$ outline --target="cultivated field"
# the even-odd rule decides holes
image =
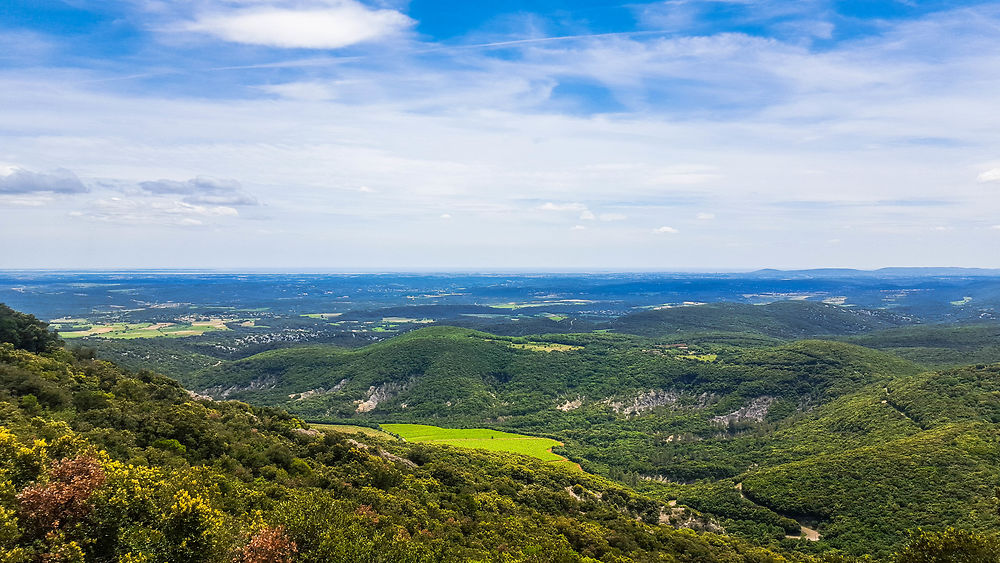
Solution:
[[[381,424],[382,429],[398,435],[409,442],[442,444],[460,447],[475,448],[503,452],[511,452],[531,456],[545,461],[557,463],[572,463],[565,458],[551,452],[552,447],[562,444],[555,440],[503,432],[487,429],[450,429],[418,424]]]
[[[58,323],[53,323],[53,328],[59,330],[59,336],[64,339],[91,337],[118,339],[128,339],[166,337],[176,338],[200,335],[210,331],[229,330],[223,319],[212,319],[189,322],[135,323],[122,323],[83,325],[78,323],[69,330],[61,330]]]

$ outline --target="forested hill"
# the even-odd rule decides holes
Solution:
[[[237,403],[197,400],[172,380],[147,372],[127,372],[108,363],[74,356],[60,347],[37,353],[24,349],[24,339],[9,338],[0,346],[0,561],[256,562],[439,561],[820,561],[805,554],[775,552],[739,539],[661,524],[662,514],[691,528],[721,529],[708,519],[685,507],[672,507],[605,479],[521,456],[413,444],[317,431],[283,411]]]
[[[185,383],[202,393],[283,407],[310,419],[426,423],[467,427],[485,426],[549,437],[566,443],[559,451],[590,471],[630,484],[666,501],[678,499],[716,517],[728,532],[759,542],[781,542],[803,525],[820,530],[821,538],[814,548],[887,556],[907,542],[907,529],[958,525],[983,531],[999,526],[994,487],[1000,481],[999,380],[990,367],[937,373],[891,354],[845,343],[815,340],[779,344],[766,338],[728,334],[661,340],[614,334],[553,335],[530,338],[508,338],[461,329],[434,326],[354,351],[322,346],[271,351],[204,371]],[[940,407],[937,418],[926,415]]]
[[[914,324],[917,320],[913,316],[899,315],[884,310],[848,308],[830,304],[801,301],[778,301],[764,305],[754,305],[742,303],[720,303],[667,307],[627,314],[612,321],[611,326],[617,332],[653,337],[695,332],[726,332],[753,333],[780,338],[803,338],[820,336],[857,334],[882,329]]]
[[[785,390],[783,397],[814,396],[811,411],[772,403],[781,420],[760,426],[733,419],[700,438],[701,410],[717,400],[671,403],[624,413],[639,403],[590,403],[553,411],[566,416],[567,445],[594,458],[592,469],[618,468],[618,481],[525,457],[319,431],[281,409],[197,398],[174,381],[147,371],[133,373],[53,344],[36,353],[19,333],[0,344],[0,561],[303,562],[358,561],[532,561],[820,562],[855,561],[850,554],[870,553],[898,563],[933,561],[999,561],[996,537],[973,531],[997,526],[991,488],[996,481],[995,390],[996,370],[987,367],[932,374],[889,356],[850,345],[808,342],[773,349],[698,351],[630,345],[598,336],[571,344],[506,341],[466,331],[424,331],[356,353],[352,377],[364,369],[396,371],[415,358],[395,349],[401,345],[426,356],[423,372],[447,371],[474,359],[464,345],[486,354],[478,370],[498,361],[538,356],[572,371],[573,354],[627,360],[625,369],[657,378],[676,374],[678,384],[700,384],[734,386],[734,395]],[[627,457],[641,464],[656,461],[659,471],[730,475],[699,480],[691,485],[636,479],[638,472],[619,469]],[[519,420],[523,428],[555,431],[557,418],[527,410]],[[799,521],[807,516],[819,518],[820,542],[797,539]],[[755,376],[747,380],[726,371],[724,363],[736,358]],[[922,518],[938,530],[907,537],[905,530]],[[667,360],[708,370],[656,370]],[[899,375],[890,388],[881,387],[890,373]],[[439,341],[458,346],[440,353]],[[971,531],[944,529],[953,522]],[[500,383],[503,372],[489,372]]]

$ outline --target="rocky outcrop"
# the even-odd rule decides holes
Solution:
[[[268,390],[276,387],[277,380],[274,376],[269,377],[262,377],[251,381],[244,385],[230,385],[232,386],[218,385],[204,389],[201,393],[217,400],[222,399],[227,399],[232,395],[248,391]]]
[[[185,390],[191,398],[196,400],[200,400],[215,401],[211,396],[205,394],[201,394],[190,390]]]
[[[581,407],[583,403],[583,397],[578,397],[573,400],[566,400],[566,402],[556,407],[556,409],[565,412],[576,409]]]
[[[382,458],[392,462],[399,463],[412,468],[417,466],[417,464],[410,460],[392,454],[380,448],[363,443],[353,439],[347,439],[347,442],[360,449],[372,452]]]
[[[319,388],[313,389],[299,393],[293,393],[288,395],[289,398],[294,400],[299,401],[318,395],[338,392],[347,384],[348,380],[345,378],[329,389],[323,388]]]
[[[714,520],[694,510],[684,506],[678,506],[676,501],[670,501],[667,506],[661,508],[659,516],[659,523],[672,526],[676,528],[685,528],[700,531],[720,534],[725,533],[725,529]]]
[[[624,414],[628,416],[638,415],[659,407],[668,407],[673,410],[688,409],[694,409],[698,410],[706,408],[718,400],[718,396],[708,393],[703,393],[697,396],[689,395],[683,395],[675,391],[667,390],[649,390],[627,399],[619,399],[613,398],[605,399],[602,403],[607,404],[614,412]]]
[[[650,391],[642,393],[629,400],[615,401],[609,399],[608,405],[614,412],[629,415],[635,415],[659,407],[676,405],[680,399],[680,394],[672,391],[658,390],[650,390]]]
[[[715,424],[724,425],[741,422],[761,422],[765,419],[770,407],[777,399],[769,396],[762,396],[754,399],[746,405],[731,413],[714,417],[710,420]]]
[[[403,391],[409,388],[409,383],[387,382],[377,386],[371,386],[368,391],[366,400],[362,401],[358,401],[356,412],[361,413],[371,412],[381,403],[390,400]]]

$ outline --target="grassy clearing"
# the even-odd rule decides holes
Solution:
[[[678,358],[687,359],[704,362],[712,362],[716,361],[718,356],[715,354],[689,354],[685,355],[681,355],[677,356]]]
[[[310,313],[308,314],[303,314],[300,316],[309,318],[320,319],[328,319],[337,317],[342,315],[342,313]]]
[[[361,433],[365,435],[391,439],[395,439],[395,437],[387,433],[370,427],[342,424],[330,424],[310,423],[310,427],[320,430],[352,434]]]
[[[400,436],[409,442],[442,444],[460,447],[483,449],[493,451],[518,453],[554,463],[572,463],[565,458],[551,452],[553,446],[562,445],[558,441],[550,439],[503,432],[487,429],[450,429],[427,425],[411,424],[381,424],[384,429]]]

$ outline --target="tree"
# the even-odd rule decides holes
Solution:
[[[896,563],[993,563],[1000,562],[1000,539],[955,528],[949,528],[942,532],[931,532],[920,530],[912,533],[909,545],[896,556]]]
[[[48,325],[31,315],[18,312],[0,302],[0,342],[9,342],[16,348],[23,349],[34,353],[38,353],[50,351],[60,346],[60,340],[55,333],[48,331]]]

